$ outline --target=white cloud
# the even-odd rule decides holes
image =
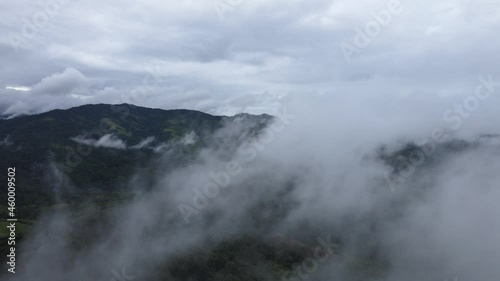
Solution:
[[[106,134],[99,139],[97,140],[88,138],[85,136],[79,136],[71,138],[71,140],[75,141],[75,142],[91,146],[97,147],[101,147],[119,149],[126,149],[126,144],[120,139],[113,134]]]
[[[10,90],[26,92],[26,91],[30,91],[31,89],[30,87],[20,86],[6,86],[5,89]]]
[[[180,141],[181,144],[186,145],[190,145],[195,144],[198,138],[197,134],[193,131],[191,131],[191,132],[185,135]]]
[[[155,137],[148,137],[137,144],[133,146],[129,147],[132,149],[138,149],[149,148],[151,144],[155,141]]]
[[[152,150],[156,153],[163,153],[169,150],[172,146],[171,144],[162,142],[164,143],[162,143],[152,148]]]

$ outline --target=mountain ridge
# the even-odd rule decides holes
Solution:
[[[18,116],[0,114],[0,121],[4,120],[8,120],[16,118],[21,118],[25,117],[41,115],[56,112],[71,110],[81,108],[95,107],[104,106],[112,108],[113,107],[120,107],[139,108],[152,110],[167,111],[175,111],[184,112],[182,111],[194,112],[209,115],[216,117],[224,117],[233,118],[244,115],[251,116],[266,116],[271,117],[272,115],[266,113],[258,114],[253,114],[245,112],[238,113],[233,115],[218,115],[207,113],[203,111],[199,110],[184,108],[167,109],[151,107],[141,106],[136,105],[127,103],[116,104],[100,103],[93,104],[86,104],[72,107],[64,109],[62,108],[53,109],[46,111],[37,113],[17,115]]]
[[[131,175],[138,170],[143,171],[149,177],[153,178],[155,173],[153,168],[164,151],[171,153],[168,166],[172,168],[192,160],[199,150],[210,145],[218,145],[217,141],[213,140],[215,132],[229,124],[236,124],[239,128],[237,134],[253,136],[274,117],[267,115],[254,115],[216,116],[198,111],[183,109],[166,110],[146,108],[128,104],[92,104],[66,109],[58,109],[39,114],[22,116],[0,121],[0,152],[3,156],[0,160],[0,167],[17,167],[19,179],[18,189],[20,206],[38,206],[45,207],[55,203],[56,183],[67,178],[65,185],[76,186],[79,191],[61,195],[77,199],[84,193],[91,191],[110,193],[123,189]],[[25,207],[30,213],[23,216],[32,218],[40,210],[32,211],[37,208]],[[5,175],[0,175],[0,180],[4,180]],[[0,198],[4,203],[7,198]]]

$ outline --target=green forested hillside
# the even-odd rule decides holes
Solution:
[[[17,176],[18,212],[24,219],[34,219],[39,213],[55,204],[56,200],[83,201],[88,198],[94,200],[98,194],[101,201],[107,201],[107,197],[115,198],[125,194],[123,189],[131,175],[137,171],[154,175],[154,162],[158,155],[154,149],[166,144],[173,143],[190,134],[196,136],[196,140],[184,146],[176,147],[177,157],[172,157],[172,165],[189,160],[198,149],[208,144],[214,132],[228,122],[232,122],[237,117],[214,116],[197,111],[187,110],[166,110],[145,108],[127,104],[117,105],[99,104],[97,105],[86,105],[66,110],[54,110],[43,114],[24,116],[6,120],[0,120],[0,167],[16,167]],[[89,141],[97,141],[107,135],[112,135],[115,141],[122,142],[125,147],[117,148],[104,146],[88,145],[75,141],[76,137]],[[246,115],[257,127],[271,118],[267,115],[255,116]],[[65,178],[74,189],[69,192],[58,185]],[[138,148],[139,144],[150,138],[150,148]],[[6,202],[5,193],[1,193],[0,202]],[[0,174],[0,181],[4,182],[6,171]]]

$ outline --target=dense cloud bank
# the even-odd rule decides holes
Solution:
[[[267,113],[287,96],[329,95],[341,99],[346,95],[362,93],[368,97],[375,92],[403,96],[448,98],[470,93],[478,75],[494,74],[498,78],[499,42],[498,36],[500,8],[496,1],[448,0],[439,1],[373,0],[354,1],[344,0],[291,1],[279,0],[230,1],[232,5],[225,5],[223,0],[197,1],[89,1],[42,0],[41,4],[26,0],[3,3],[0,13],[2,19],[0,45],[2,71],[0,77],[0,114],[25,114],[75,106],[87,103],[126,103],[166,109],[184,108],[195,109],[214,114],[233,114],[241,112]],[[351,52],[344,51],[346,44]]]

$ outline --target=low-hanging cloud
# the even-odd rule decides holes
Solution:
[[[113,272],[125,271],[129,276],[154,280],[155,272],[178,254],[209,247],[227,239],[248,235],[267,237],[279,233],[314,244],[317,238],[335,238],[340,244],[342,255],[325,260],[315,272],[306,273],[312,281],[330,278],[354,279],[349,260],[373,256],[387,266],[383,276],[374,280],[441,280],[450,279],[490,281],[500,277],[500,272],[495,262],[500,256],[500,249],[495,242],[500,233],[499,223],[494,219],[500,214],[498,203],[498,172],[500,149],[498,144],[484,141],[484,136],[466,140],[472,144],[462,150],[440,154],[438,160],[423,166],[393,193],[384,176],[390,168],[376,155],[380,146],[398,147],[410,140],[423,138],[443,121],[439,118],[413,119],[420,112],[412,108],[419,103],[389,101],[389,107],[366,106],[352,112],[353,104],[363,105],[353,96],[349,102],[339,101],[334,112],[328,104],[303,100],[292,102],[287,110],[297,116],[265,145],[255,143],[255,154],[249,162],[248,142],[258,141],[258,137],[248,134],[238,142],[238,138],[249,128],[245,122],[229,122],[214,135],[217,141],[198,152],[195,159],[187,164],[167,169],[158,161],[162,175],[155,179],[150,193],[139,195],[121,207],[109,210],[101,220],[113,222],[82,251],[68,249],[70,239],[59,239],[49,247],[41,247],[56,233],[61,237],[70,237],[82,222],[73,220],[64,212],[41,223],[27,242],[20,262],[23,266],[13,280],[29,280],[36,276],[39,280],[70,279],[88,279],[107,280],[113,278]],[[230,182],[213,198],[206,198],[199,192],[211,179],[211,172],[222,171],[231,160],[241,163],[241,173],[230,177]],[[194,200],[211,202],[187,224],[178,209],[179,203],[191,203]],[[486,118],[494,118],[497,113],[483,109],[467,120],[472,125]],[[453,138],[462,139],[475,131],[464,125]],[[439,105],[428,102],[421,110],[432,108],[433,116],[439,116]],[[165,153],[167,164],[176,152],[172,144]],[[150,181],[136,176],[133,187],[142,189],[137,183]],[[47,261],[49,256],[56,256],[48,270]],[[91,209],[85,213],[90,217],[97,215]],[[38,249],[34,255],[29,249]]]
[[[98,147],[110,148],[119,149],[126,149],[127,147],[124,141],[123,141],[113,134],[106,134],[98,139],[94,139],[88,138],[85,136],[79,136],[71,138],[75,142],[91,146]]]

